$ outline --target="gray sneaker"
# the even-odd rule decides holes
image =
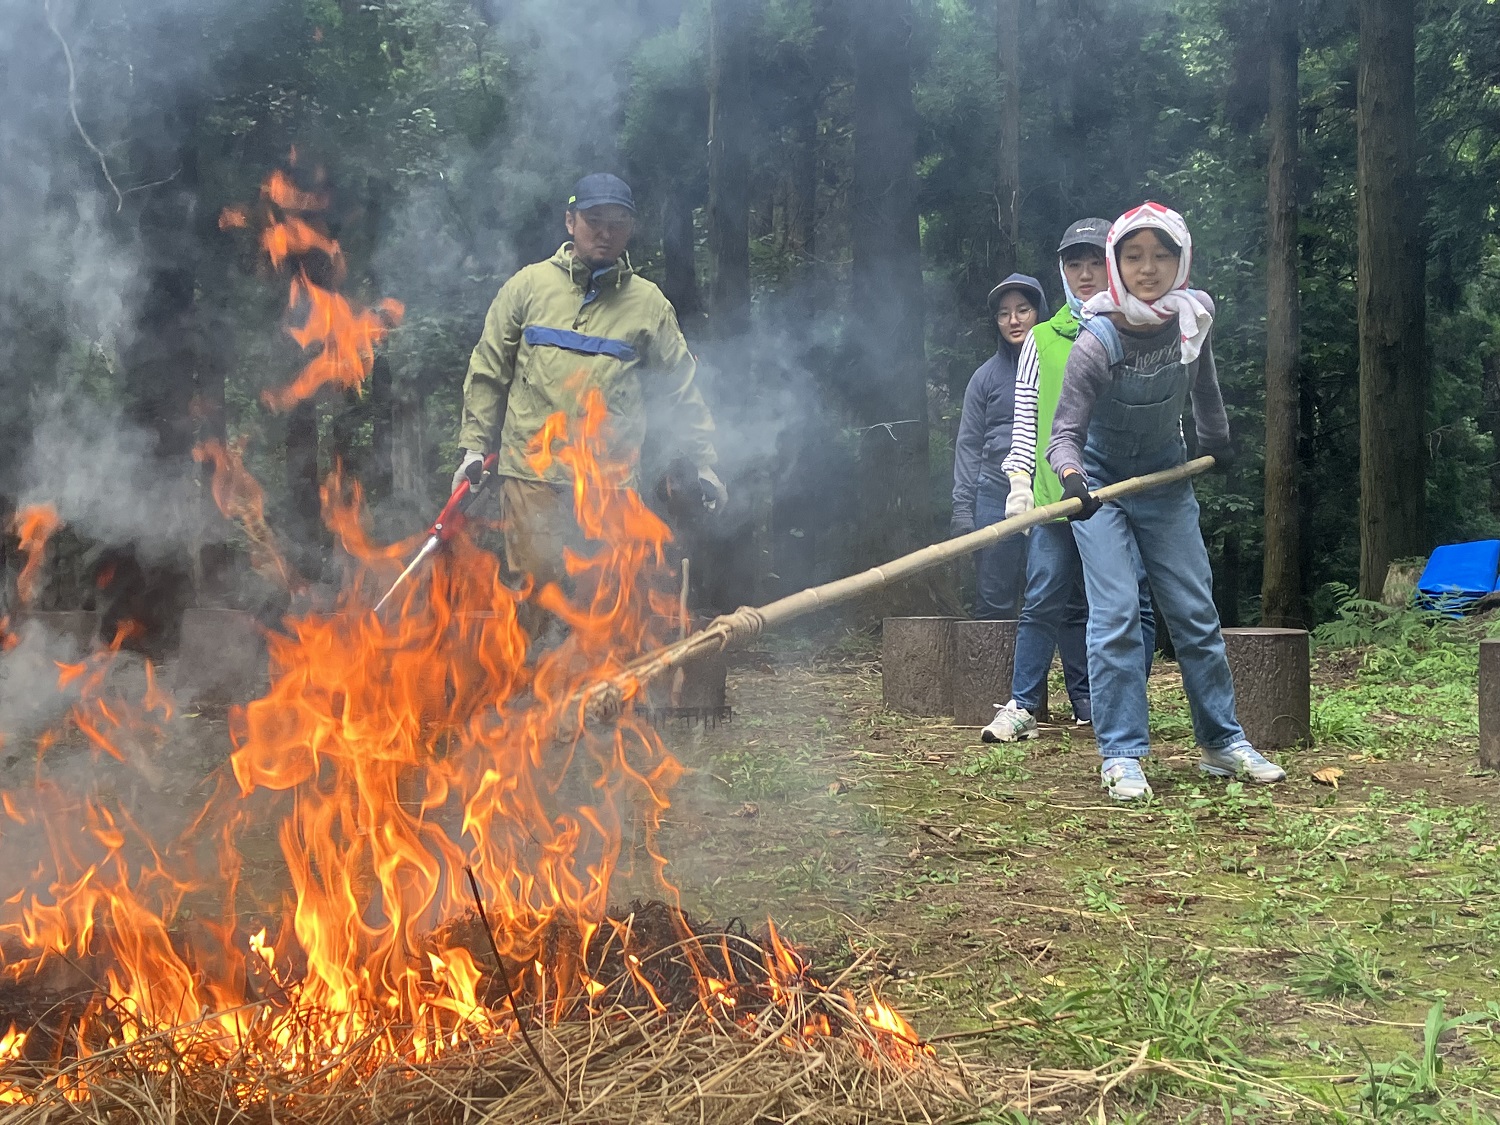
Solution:
[[[1260,784],[1272,784],[1285,780],[1286,774],[1283,768],[1259,754],[1248,741],[1243,740],[1218,750],[1201,749],[1199,771],[1210,776],[1229,778],[1243,778]]]
[[[1121,801],[1127,801],[1151,797],[1152,791],[1137,758],[1117,757],[1104,760],[1101,766],[1101,785],[1108,790],[1111,799]]]
[[[1003,707],[999,708],[995,717],[981,732],[981,740],[986,743],[1007,742],[1038,738],[1037,722],[1030,712],[1017,706],[1013,699]]]

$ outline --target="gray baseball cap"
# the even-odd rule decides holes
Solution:
[[[1107,245],[1107,237],[1112,224],[1108,219],[1094,217],[1077,220],[1065,230],[1057,251],[1061,253],[1071,247],[1081,245],[1093,246],[1103,251]]]

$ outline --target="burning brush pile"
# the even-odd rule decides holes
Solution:
[[[628,709],[610,724],[584,722],[576,696],[666,638],[675,608],[664,553],[669,531],[626,485],[630,470],[595,457],[607,413],[597,390],[581,387],[578,419],[555,418],[532,452],[572,469],[579,524],[601,549],[567,559],[574,592],[508,587],[496,558],[461,536],[378,617],[371,609],[414,545],[380,546],[366,536],[359,485],[336,474],[323,487],[324,519],[350,563],[338,611],[293,617],[269,637],[271,684],[264,697],[230,712],[228,757],[200,808],[166,831],[100,783],[81,789],[49,780],[48,758],[88,750],[104,768],[130,767],[167,753],[183,722],[149,667],[138,681],[119,674],[122,638],[58,672],[72,705],[65,723],[36,740],[36,783],[3,795],[0,843],[7,857],[0,919],[0,1115],[5,1121],[258,1122],[929,1120],[972,1096],[896,1012],[844,976],[822,980],[774,930],[701,929],[681,912],[655,836],[681,768],[643,717]],[[293,277],[291,318],[312,359],[295,384],[266,400],[277,409],[330,381],[357,384],[397,307],[366,311],[312,281],[342,274],[338,250],[315,220],[321,197],[279,174],[267,183],[259,215],[235,211],[226,225],[260,227],[262,246]],[[200,450],[216,467],[215,496],[252,542],[256,567],[296,588],[237,447]],[[527,598],[567,624],[567,640],[538,654],[520,623]],[[645,867],[658,898],[612,911],[612,879]],[[275,840],[276,889],[249,877],[246,855]],[[39,563],[45,520],[32,519],[28,552]]]

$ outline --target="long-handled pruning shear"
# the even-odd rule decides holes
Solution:
[[[374,612],[378,613],[404,583],[461,528],[478,498],[493,478],[498,458],[497,453],[491,453],[482,461],[478,478],[466,478],[457,487],[429,530],[427,541],[376,606]]]

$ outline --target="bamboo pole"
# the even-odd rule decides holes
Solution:
[[[609,679],[595,683],[575,697],[569,710],[581,706],[583,719],[603,719],[615,714],[652,679],[696,660],[722,652],[792,620],[859,597],[997,543],[1001,539],[1077,513],[1082,506],[1081,500],[1071,499],[1043,506],[966,534],[921,549],[866,571],[795,593],[758,608],[744,608],[715,619],[698,632],[637,659]],[[1092,493],[1096,499],[1106,502],[1194,477],[1210,469],[1216,462],[1206,455],[1176,467],[1108,485]]]

